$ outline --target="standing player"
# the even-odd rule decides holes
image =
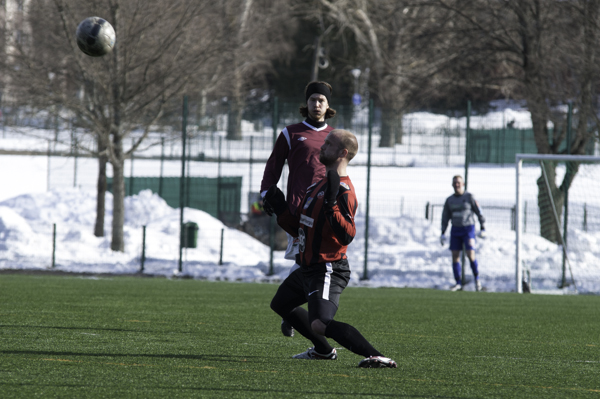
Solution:
[[[330,132],[322,145],[319,159],[326,167],[326,177],[309,187],[295,213],[291,213],[283,194],[275,185],[271,186],[265,196],[265,201],[273,207],[279,225],[292,236],[299,238],[299,255],[300,267],[293,271],[279,287],[271,303],[271,308],[294,327],[300,333],[315,345],[303,353],[293,356],[297,359],[322,360],[336,360],[337,350],[331,346],[325,337],[331,338],[349,350],[364,357],[357,366],[364,368],[396,368],[397,364],[392,359],[385,357],[368,342],[357,329],[348,324],[334,320],[339,304],[340,295],[350,280],[350,268],[346,252],[356,233],[354,218],[358,205],[354,188],[346,170],[349,162],[358,152],[358,144],[354,135],[348,131],[336,129]],[[308,311],[300,306],[308,302]]]
[[[442,214],[442,221],[441,230],[442,234],[440,238],[441,246],[445,245],[446,239],[445,232],[451,219],[452,225],[450,237],[450,249],[452,253],[452,262],[453,272],[456,283],[449,290],[456,291],[462,290],[461,265],[459,258],[464,243],[465,253],[469,260],[476,284],[476,290],[480,291],[482,287],[479,280],[478,263],[475,257],[474,244],[475,246],[475,224],[474,215],[476,215],[479,221],[481,230],[479,236],[485,238],[485,219],[481,212],[477,202],[471,193],[465,191],[463,178],[459,175],[453,177],[452,184],[455,193],[446,199]]]
[[[308,187],[325,176],[325,166],[319,162],[319,156],[320,148],[328,134],[333,128],[327,125],[325,120],[334,117],[337,111],[329,107],[333,88],[326,82],[309,82],[305,89],[305,97],[306,105],[300,107],[300,114],[306,118],[303,122],[285,127],[279,135],[265,168],[260,191],[263,198],[269,188],[279,182],[286,159],[289,169],[287,188],[287,203],[291,213],[295,212]],[[298,241],[288,234],[288,244],[284,258],[297,261],[291,268],[290,273],[298,266],[299,262],[297,258],[298,250]],[[284,336],[293,336],[293,329],[286,321],[282,319],[281,329]],[[267,214],[272,215],[273,211],[266,203],[264,209]]]

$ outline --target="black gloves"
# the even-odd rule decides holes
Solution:
[[[275,185],[272,185],[269,189],[265,195],[263,199],[263,208],[265,212],[270,216],[274,214],[278,215],[282,214],[286,210],[287,206],[283,192]]]
[[[331,208],[336,205],[336,200],[339,189],[340,183],[340,177],[336,170],[331,170],[327,172],[328,187],[325,193],[324,199],[324,203],[327,208]]]
[[[480,231],[478,235],[480,238],[485,239],[487,237],[485,229],[485,226],[482,224],[480,224]]]

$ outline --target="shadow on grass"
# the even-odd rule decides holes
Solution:
[[[140,323],[140,329],[109,328],[97,327],[87,327],[75,326],[71,327],[61,326],[52,326],[30,325],[16,325],[0,324],[0,328],[22,328],[27,329],[29,333],[33,329],[44,329],[75,330],[98,331],[119,332],[150,333],[161,332],[165,332],[161,330],[148,329],[148,325],[143,324],[145,323]],[[195,331],[177,331],[178,334],[193,334],[198,333]]]
[[[52,326],[26,325],[14,325],[0,324],[0,328],[17,328],[36,329],[34,328],[43,329],[54,329],[77,330],[81,330],[102,331],[106,331],[127,332],[140,332],[140,330],[122,329],[115,328],[85,327],[74,327]],[[145,329],[144,332],[148,332]]]
[[[459,398],[455,396],[410,395],[406,395],[395,393],[379,393],[367,392],[363,393],[353,392],[326,391],[296,390],[266,389],[251,389],[246,387],[241,389],[231,388],[186,387],[177,387],[177,388],[161,386],[138,388],[143,391],[150,389],[155,392],[171,391],[175,398],[177,392],[188,391],[202,392],[207,394],[210,393],[218,393],[227,396],[227,394],[242,393],[250,397],[254,397],[254,395],[268,395],[277,394],[292,397],[300,395],[304,395],[351,397],[380,397],[409,398],[437,398],[446,399]],[[32,383],[12,383],[0,382],[0,387],[31,387],[35,388],[40,387],[55,388],[90,389],[90,385],[62,384]]]
[[[243,390],[239,389],[212,388],[200,387],[196,388],[194,387],[178,387],[177,391],[187,390],[207,392],[220,392],[224,394],[228,392],[241,392],[248,393],[248,397],[254,397],[254,394],[258,395],[263,394],[273,394],[290,395],[290,397],[299,396],[314,395],[317,397],[323,396],[328,397],[334,396],[345,397],[383,397],[406,398],[436,398],[445,399],[462,398],[462,396],[448,396],[416,395],[405,395],[397,393],[379,393],[367,392],[363,393],[343,391],[343,392],[331,390],[332,391],[290,390],[266,389],[254,389],[244,388]],[[167,387],[156,387],[155,389],[171,390],[173,388]]]
[[[98,353],[50,351],[18,350],[1,350],[0,354],[9,355],[27,355],[48,356],[65,357],[63,356],[86,357],[126,358],[171,359],[202,360],[232,362],[246,362],[250,358],[262,359],[264,356],[250,356],[238,355],[234,356],[219,354],[197,354],[199,355],[187,354],[182,355],[176,354],[138,354],[116,353]]]

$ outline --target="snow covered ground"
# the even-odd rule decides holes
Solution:
[[[107,193],[106,236],[100,239],[93,235],[96,201],[93,183],[75,188],[51,188],[48,182],[48,161],[44,157],[18,156],[0,156],[0,166],[4,172],[0,179],[0,269],[47,269],[52,265],[53,243],[53,225],[57,225],[54,251],[55,269],[70,272],[126,274],[139,272],[141,265],[143,226],[147,226],[144,273],[169,277],[181,275],[212,280],[263,282],[277,282],[286,277],[292,262],[284,260],[282,251],[273,254],[274,275],[268,275],[270,254],[269,248],[253,238],[235,229],[224,226],[221,222],[202,211],[185,208],[183,222],[192,221],[200,226],[197,248],[184,249],[182,273],[178,271],[180,210],[171,208],[157,195],[147,191],[126,198],[125,253],[110,251],[110,232],[113,198]],[[409,287],[447,289],[453,282],[449,249],[440,245],[439,212],[434,223],[413,212],[398,212],[396,216],[379,216],[373,211],[371,217],[367,272],[368,278],[363,280],[365,248],[364,236],[365,224],[364,211],[357,215],[357,236],[349,248],[349,257],[353,272],[351,285],[374,287]],[[481,279],[488,292],[509,292],[515,290],[515,233],[507,225],[488,225],[488,239],[478,240],[477,249]],[[561,277],[561,248],[541,238],[537,234],[527,232],[523,258],[534,279],[534,288],[553,292],[574,293],[574,286],[558,291],[556,286]],[[576,238],[579,248],[569,256],[578,292],[600,294],[600,234],[597,227],[592,231],[585,231],[579,226],[571,226],[568,237]],[[419,167],[418,163],[410,172],[415,182],[407,194],[407,203],[423,202],[432,196],[442,199],[451,194],[451,175],[463,172],[461,167],[445,168]],[[514,202],[514,168],[497,168],[486,166],[469,172],[471,185],[478,188],[477,197],[481,202],[490,199]],[[375,193],[383,190],[398,177],[398,168],[379,168],[370,188]],[[579,180],[582,189],[600,185],[600,168],[591,168]],[[535,179],[539,176],[533,168],[526,178],[526,197],[534,199],[536,194]],[[349,172],[358,191],[365,190],[366,181],[363,173],[357,168]],[[263,165],[255,165],[255,186],[260,178]],[[92,160],[82,161],[78,173],[85,173]],[[499,182],[505,182],[502,190],[494,189]],[[473,284],[468,284],[464,290],[473,290]]]

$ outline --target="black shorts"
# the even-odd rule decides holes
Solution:
[[[300,305],[308,303],[309,322],[319,319],[325,323],[332,320],[339,306],[339,297],[348,284],[350,277],[350,272],[347,259],[339,261],[314,265],[309,268],[301,267],[290,274],[280,286],[274,299],[279,305],[285,307],[286,311],[290,311]]]

